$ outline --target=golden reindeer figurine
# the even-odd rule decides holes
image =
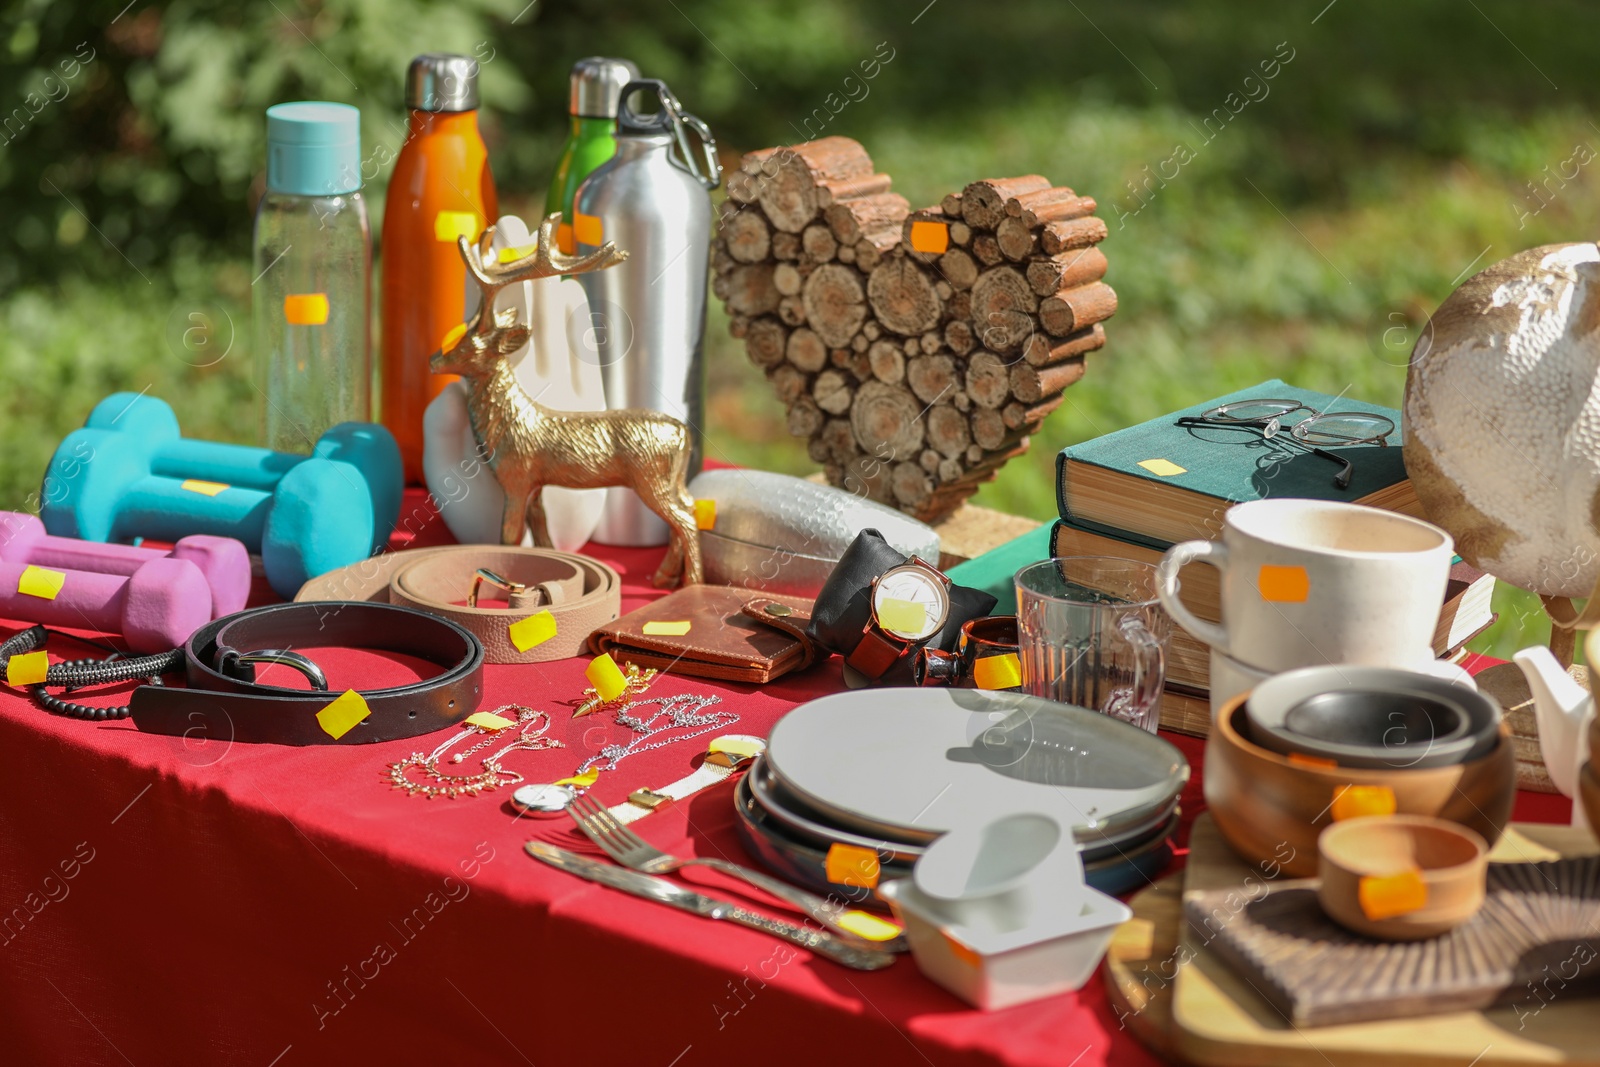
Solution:
[[[687,426],[670,416],[642,409],[563,413],[542,406],[521,387],[507,358],[529,341],[531,325],[518,321],[514,308],[494,312],[495,295],[507,286],[535,279],[608,268],[627,257],[611,243],[586,256],[568,256],[554,249],[558,213],[543,219],[535,247],[520,258],[501,264],[491,252],[492,226],[483,233],[476,249],[462,236],[457,244],[469,272],[483,291],[478,313],[448,348],[431,356],[430,371],[460,375],[467,390],[470,421],[482,452],[507,496],[500,537],[505,545],[521,543],[525,522],[537,546],[550,547],[541,491],[548,485],[577,489],[629,487],[670,527],[670,547],[653,580],[659,588],[702,581],[702,562],[692,499],[686,485],[691,452]]]

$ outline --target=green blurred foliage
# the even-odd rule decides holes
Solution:
[[[1050,466],[1058,448],[1274,375],[1307,387],[1397,405],[1412,341],[1431,310],[1467,275],[1523,247],[1593,237],[1600,228],[1599,165],[1553,180],[1578,145],[1600,146],[1600,84],[1588,48],[1600,29],[1600,8],[1573,0],[1412,0],[1119,0],[934,0],[271,0],[61,3],[15,0],[0,16],[0,344],[6,464],[0,465],[0,506],[23,506],[55,441],[111,388],[146,388],[173,401],[190,432],[248,441],[254,422],[248,339],[250,221],[263,181],[265,107],[284,100],[321,97],[361,106],[366,156],[403,140],[402,74],[413,53],[446,50],[481,58],[485,135],[506,209],[535,213],[565,130],[566,71],[584,54],[626,55],[669,84],[716,131],[726,165],[748,149],[836,133],[858,138],[916,206],[983,176],[1039,172],[1097,198],[1112,234],[1104,246],[1122,309],[1108,325],[1109,342],[1023,457],[1009,464],[978,502],[1045,520],[1053,515]],[[804,474],[812,467],[714,304],[709,329],[711,456]],[[1537,637],[1537,611],[1513,590],[1501,597],[1502,630],[1486,642],[1501,652]],[[386,173],[366,190],[377,233]],[[859,65],[876,54],[893,56],[865,80]]]

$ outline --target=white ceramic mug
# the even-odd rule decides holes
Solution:
[[[1330,663],[1404,667],[1432,660],[1432,641],[1449,577],[1454,542],[1446,532],[1419,519],[1360,505],[1283,497],[1239,504],[1226,511],[1221,541],[1185,541],[1167,550],[1157,571],[1158,596],[1169,614],[1190,634],[1242,664],[1270,673]],[[1198,619],[1177,596],[1179,568],[1192,561],[1206,562],[1221,571],[1221,625]]]

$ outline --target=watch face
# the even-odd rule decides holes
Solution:
[[[916,641],[931,637],[943,624],[949,612],[948,591],[936,576],[920,566],[909,564],[892,568],[880,577],[874,589],[873,605],[879,625],[886,632],[907,641]]]

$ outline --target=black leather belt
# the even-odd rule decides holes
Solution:
[[[130,695],[130,717],[141,731],[224,741],[295,745],[371,743],[423,735],[457,723],[477,709],[482,693],[483,646],[473,634],[448,620],[402,606],[375,603],[300,602],[249,609],[215,621],[196,631],[183,648],[187,688],[141,686]],[[358,691],[369,711],[364,719],[335,738],[316,715],[335,699],[316,664],[293,649],[312,645],[350,647],[410,655],[441,667],[441,673],[406,686]],[[254,670],[260,661],[294,666],[312,681],[312,691],[256,683]]]

